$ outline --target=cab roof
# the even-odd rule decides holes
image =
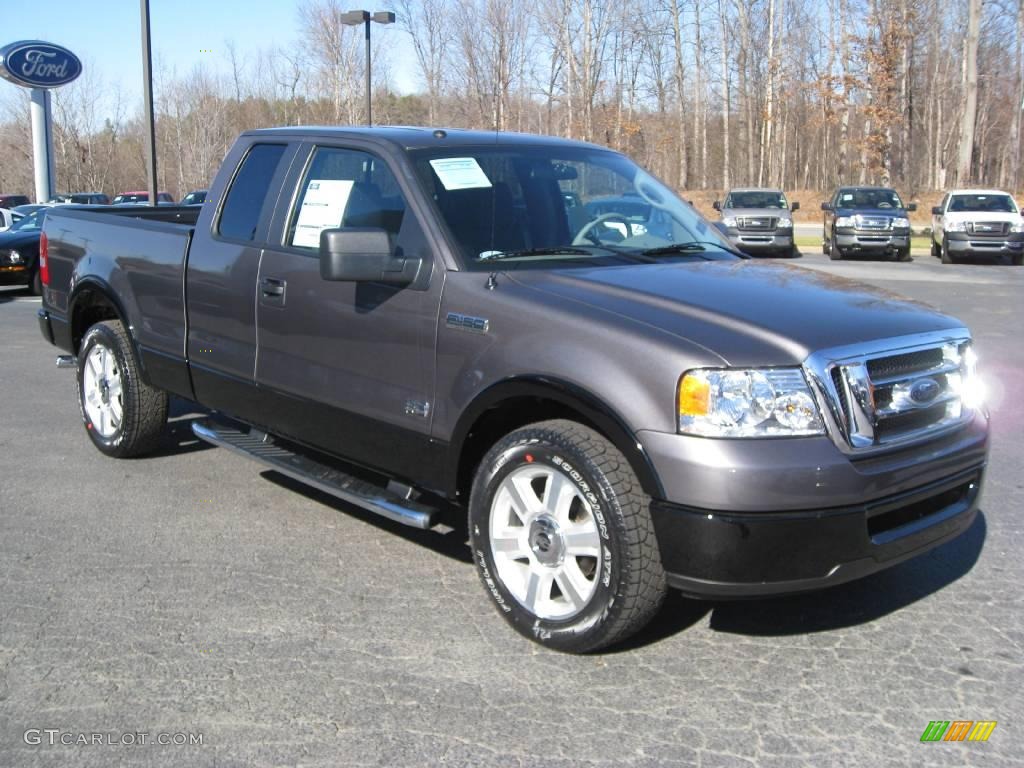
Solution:
[[[405,149],[443,148],[465,146],[541,146],[584,147],[609,151],[615,151],[598,145],[551,136],[501,131],[490,131],[412,126],[349,127],[329,126],[294,126],[248,130],[241,135],[248,137],[294,137],[298,138],[325,137],[340,139],[359,139],[390,143]]]

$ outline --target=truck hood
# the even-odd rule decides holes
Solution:
[[[870,209],[866,208],[836,208],[834,212],[836,216],[850,216],[859,215],[877,217],[908,217],[908,213],[905,209],[883,208]]]
[[[792,214],[788,209],[774,208],[726,208],[721,211],[723,217],[727,216],[740,217],[759,217],[792,218]]]
[[[690,341],[723,358],[730,365],[797,365],[816,350],[905,335],[963,327],[962,323],[927,306],[863,284],[800,267],[732,260],[618,267],[509,272],[510,279],[564,301],[577,301]]]
[[[7,230],[0,233],[0,249],[16,249],[31,245],[38,246],[40,235],[40,230],[36,230],[29,232],[13,231]]]
[[[1022,220],[1022,216],[1018,214],[1005,212],[985,212],[974,211],[970,212],[947,212],[941,217],[944,222],[977,221],[994,222],[1008,222],[1012,224],[1019,224]]]

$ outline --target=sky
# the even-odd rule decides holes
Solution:
[[[0,0],[0,46],[22,39],[38,39],[62,45],[76,54],[86,66],[99,72],[106,84],[119,84],[128,115],[141,107],[142,82],[140,5],[138,0],[52,0],[36,5],[13,0]],[[232,41],[240,57],[297,39],[299,29],[298,12],[299,0],[150,0],[150,7],[154,61],[183,75],[197,65],[208,66],[222,72],[228,71],[225,42]],[[406,35],[394,26],[373,25],[373,35],[385,35],[394,42],[389,47],[393,88],[402,94],[417,90],[414,56]],[[0,79],[0,102],[19,87]],[[381,0],[363,8],[373,11],[385,6]]]

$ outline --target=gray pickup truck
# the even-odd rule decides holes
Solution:
[[[720,225],[734,247],[746,254],[791,257],[799,257],[799,251],[795,244],[792,213],[799,209],[799,202],[788,203],[783,190],[764,188],[730,189],[723,202],[716,200],[713,204],[714,209],[721,213]]]
[[[960,322],[925,306],[798,267],[747,261],[676,194],[621,154],[596,146],[536,136],[406,128],[287,128],[246,132],[228,154],[204,206],[51,212],[41,240],[42,334],[65,353],[57,362],[75,367],[85,434],[109,457],[139,456],[160,444],[172,394],[203,404],[212,415],[193,424],[195,434],[391,520],[424,528],[466,514],[471,551],[486,593],[514,629],[550,647],[578,653],[625,639],[654,616],[669,586],[699,598],[753,597],[818,589],[870,574],[958,536],[974,519],[988,451],[988,416],[979,400],[971,336]],[[615,200],[650,205],[643,228],[609,206]]]

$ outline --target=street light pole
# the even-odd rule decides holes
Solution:
[[[366,126],[372,126],[372,104],[371,37],[370,24],[373,22],[385,25],[394,23],[396,19],[395,13],[379,11],[372,13],[366,10],[352,10],[341,15],[341,24],[352,26],[363,24],[365,28],[365,48],[366,66],[365,79],[366,101]]]
[[[152,80],[152,57],[149,0],[140,0],[144,88],[144,113],[147,143],[147,165],[149,204],[153,206],[157,206],[157,169],[155,135],[155,122]]]
[[[372,109],[371,86],[371,21],[369,13],[367,13],[365,23],[365,46],[366,64],[365,71],[366,109],[366,123],[368,127],[372,125]]]

